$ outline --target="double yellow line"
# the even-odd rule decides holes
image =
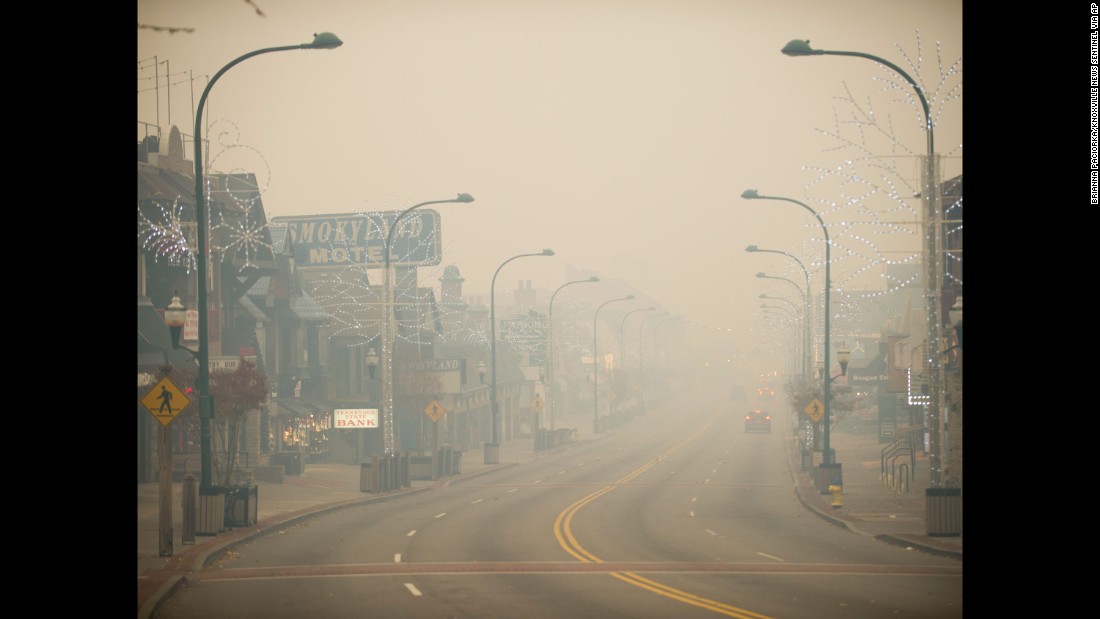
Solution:
[[[572,533],[571,526],[572,519],[581,508],[615,489],[637,478],[671,454],[677,451],[703,434],[719,415],[715,413],[699,430],[646,464],[613,483],[582,498],[570,505],[557,516],[554,523],[554,535],[561,547],[579,561],[587,563],[604,563],[604,561],[584,548]],[[742,609],[680,590],[654,581],[632,572],[610,572],[611,576],[631,585],[647,590],[670,599],[703,608],[721,614],[742,619],[772,619],[767,616]]]

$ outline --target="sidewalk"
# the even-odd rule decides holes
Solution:
[[[346,464],[307,464],[303,475],[286,477],[283,483],[257,482],[257,523],[213,536],[196,536],[194,544],[182,544],[181,483],[173,483],[173,556],[159,557],[159,483],[138,484],[137,566],[138,570],[138,617],[149,617],[161,601],[167,597],[189,572],[197,571],[225,551],[261,533],[322,511],[346,505],[385,500],[430,489],[434,485],[445,485],[501,468],[527,462],[556,451],[534,452],[532,439],[506,440],[500,447],[499,464],[484,464],[482,450],[467,451],[462,454],[461,474],[436,480],[413,480],[410,487],[378,495],[360,492],[360,467]],[[880,454],[884,445],[879,444],[875,433],[835,431],[829,436],[843,470],[842,507],[833,507],[834,495],[819,492],[807,471],[802,471],[800,455],[793,436],[784,439],[795,490],[805,507],[836,524],[883,541],[962,560],[962,536],[946,537],[928,536],[925,520],[925,493],[930,477],[927,458],[919,456],[908,492],[898,492],[880,481]],[[598,439],[605,435],[592,435],[581,430],[579,440]]]
[[[842,470],[841,507],[833,507],[834,495],[830,493],[822,494],[814,484],[809,471],[802,471],[801,456],[794,437],[788,437],[785,443],[796,492],[804,505],[822,517],[853,532],[918,550],[962,560],[963,536],[929,536],[926,517],[926,489],[931,487],[931,472],[927,455],[917,452],[907,489],[900,483],[891,488],[883,480],[882,453],[888,444],[879,443],[874,425],[857,430],[835,430],[830,433],[830,442]],[[820,463],[821,454],[816,454],[815,465]],[[905,476],[896,475],[899,481]],[[902,461],[908,466],[907,458]]]

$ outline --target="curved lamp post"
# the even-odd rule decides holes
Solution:
[[[645,404],[644,399],[644,391],[645,379],[643,369],[642,338],[642,330],[646,321],[655,318],[668,315],[667,310],[660,313],[644,317],[640,322],[639,327],[638,349],[639,365],[639,399],[640,405],[644,408]]]
[[[629,294],[628,296],[609,300],[600,305],[595,312],[593,322],[593,385],[594,407],[594,418],[593,433],[599,433],[598,418],[598,374],[599,358],[597,345],[598,319],[599,312],[608,304],[620,301],[632,300],[634,296]]]
[[[200,494],[211,487],[212,463],[212,442],[211,431],[212,405],[209,390],[209,357],[208,334],[206,229],[207,221],[202,155],[202,120],[205,104],[212,87],[223,74],[241,62],[255,56],[273,52],[303,49],[333,49],[342,45],[342,41],[333,33],[326,32],[314,35],[314,41],[308,43],[259,49],[240,56],[223,67],[209,80],[200,98],[195,117],[194,141],[195,189],[195,212],[197,227],[197,267],[196,272],[198,283],[198,373],[196,384],[199,399],[200,433]]]
[[[556,254],[550,249],[545,249],[540,252],[520,254],[506,260],[498,266],[491,281],[491,310],[490,319],[491,335],[490,339],[491,357],[491,385],[490,389],[492,436],[492,442],[484,445],[484,463],[489,464],[499,463],[499,433],[498,429],[499,421],[497,397],[497,382],[495,320],[495,282],[502,268],[511,261],[524,257],[537,256],[552,256]]]
[[[384,455],[389,456],[395,454],[394,393],[394,366],[393,359],[396,347],[396,309],[395,296],[391,272],[391,260],[393,236],[398,225],[404,218],[415,210],[428,205],[448,203],[469,203],[475,200],[470,194],[461,193],[455,198],[422,202],[409,207],[400,213],[390,224],[385,241],[383,258],[384,266],[384,291],[385,295],[383,323],[385,327],[385,336],[381,342],[383,360],[381,380],[383,385],[382,410],[383,442]],[[395,471],[395,466],[389,469]]]
[[[652,306],[644,308],[638,308],[626,313],[621,321],[620,330],[620,346],[622,357],[622,365],[625,370],[625,353],[626,349],[625,330],[625,323],[631,314],[644,311],[654,311],[656,308]]]
[[[788,301],[795,310],[792,311],[782,307],[769,305],[765,303],[760,304],[763,319],[766,321],[770,320],[775,329],[780,330],[780,336],[789,336],[789,330],[785,327],[791,324],[797,325],[798,321],[798,311],[797,306]],[[784,337],[781,342],[790,346],[792,359],[798,359],[800,354],[798,338]],[[790,364],[792,368],[797,365],[797,361]]]
[[[553,397],[555,386],[553,376],[555,369],[553,329],[553,313],[554,301],[558,293],[564,288],[574,284],[599,282],[598,276],[592,276],[587,279],[570,281],[558,287],[552,295],[549,303],[548,320],[548,350],[547,361],[548,365],[546,374],[549,384],[549,388],[547,391],[547,404],[550,414],[550,430],[556,429],[556,421]]]
[[[912,77],[898,66],[880,57],[862,52],[821,50],[811,48],[808,40],[795,39],[788,42],[781,50],[783,54],[794,57],[826,55],[856,57],[870,60],[888,68],[902,77],[914,90],[922,107],[926,133],[927,151],[924,169],[922,194],[925,235],[924,259],[926,272],[925,291],[927,302],[928,343],[925,347],[930,371],[929,400],[929,431],[932,487],[943,486],[940,440],[940,413],[941,391],[943,384],[941,355],[935,352],[943,348],[942,325],[940,319],[943,269],[939,267],[942,248],[942,213],[938,206],[939,195],[934,144],[934,128],[929,104],[922,89]]]
[[[763,272],[757,272],[756,277],[782,280],[792,285],[798,292],[805,308],[805,317],[803,328],[806,348],[803,362],[804,368],[804,377],[809,377],[809,358],[810,350],[812,350],[811,337],[809,330],[810,294],[808,284],[805,290],[792,280],[788,278],[776,276],[770,276]]]
[[[743,192],[741,197],[745,199],[762,199],[784,201],[798,205],[810,212],[818,221],[823,231],[825,242],[825,268],[823,341],[823,354],[826,370],[823,376],[823,446],[824,450],[823,459],[823,466],[833,464],[830,449],[830,424],[831,378],[829,374],[830,300],[831,273],[830,269],[831,259],[831,245],[826,225],[818,213],[806,204],[791,198],[761,195],[755,190],[750,189]]]
[[[775,253],[783,255],[794,261],[801,269],[805,277],[804,314],[804,356],[802,372],[804,381],[808,381],[812,371],[812,363],[811,359],[812,349],[812,325],[811,312],[812,298],[809,272],[803,263],[795,256],[786,251],[760,248],[756,245],[748,245],[744,251],[752,253]]]

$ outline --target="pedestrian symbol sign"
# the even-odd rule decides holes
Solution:
[[[190,399],[167,377],[163,377],[141,400],[141,404],[164,426],[168,426],[180,412],[182,412],[190,403]]]
[[[815,398],[803,409],[806,414],[812,421],[816,422],[820,421],[824,414],[824,407],[820,400]]]
[[[536,412],[540,412],[544,407],[544,403],[540,396],[537,393],[530,403],[530,408]]]
[[[435,423],[447,413],[437,400],[432,400],[434,401],[423,410],[432,420]]]

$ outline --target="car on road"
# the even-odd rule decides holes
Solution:
[[[745,432],[760,432],[771,433],[771,416],[765,411],[755,410],[748,412],[745,416]]]

